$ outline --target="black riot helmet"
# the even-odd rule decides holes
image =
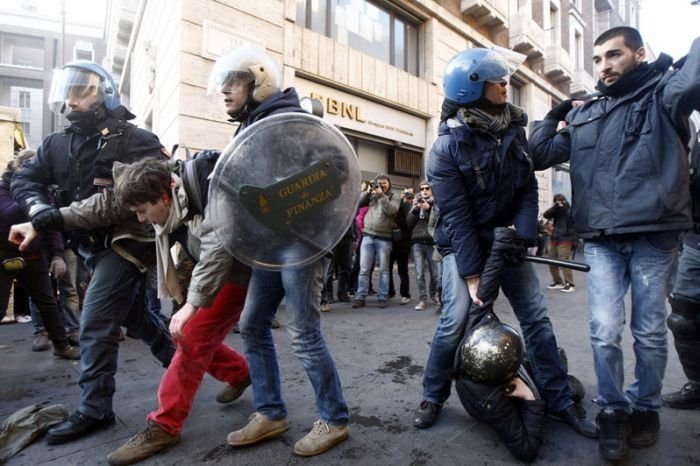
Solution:
[[[498,385],[506,382],[515,376],[523,360],[523,345],[521,337],[512,327],[495,319],[487,319],[485,323],[478,325],[467,332],[460,344],[458,352],[457,368],[459,372],[475,381],[491,385]]]

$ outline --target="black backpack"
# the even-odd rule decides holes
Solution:
[[[217,150],[211,150],[207,149],[190,156],[190,152],[187,147],[183,147],[186,154],[186,160],[172,160],[174,173],[180,176],[187,193],[190,205],[190,210],[189,217],[196,215],[203,215],[208,201],[209,176],[213,171],[221,152]],[[176,146],[173,149],[173,155],[178,148]]]

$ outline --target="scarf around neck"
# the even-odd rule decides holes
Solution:
[[[511,104],[506,104],[498,113],[492,114],[482,109],[476,107],[460,108],[455,116],[459,122],[473,128],[476,128],[493,134],[499,137],[510,125],[512,120],[521,116],[524,110]]]

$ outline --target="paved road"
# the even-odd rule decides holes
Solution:
[[[293,444],[310,429],[317,416],[312,390],[300,365],[291,353],[284,328],[274,331],[283,376],[283,393],[289,409],[290,431],[278,439],[247,448],[233,449],[225,445],[226,434],[244,425],[253,409],[251,390],[232,405],[219,405],[213,400],[221,384],[206,376],[179,445],[140,464],[151,465],[235,464],[240,465],[430,465],[434,464],[487,465],[513,464],[513,460],[492,430],[470,419],[453,393],[435,427],[421,432],[412,427],[412,414],[420,400],[422,373],[437,320],[434,306],[422,312],[413,311],[413,304],[401,306],[395,297],[386,310],[377,308],[371,297],[366,308],[354,310],[347,304],[334,303],[331,312],[323,315],[323,332],[335,358],[351,413],[351,439],[319,457],[299,458],[292,451]],[[116,427],[66,445],[50,446],[40,439],[10,460],[9,465],[106,465],[106,455],[143,427],[148,411],[156,408],[156,390],[163,371],[140,341],[127,338],[121,347],[115,399]],[[52,358],[50,353],[32,353],[31,325],[26,324],[0,325],[0,419],[29,404],[42,402],[63,404],[72,412],[78,400],[78,364]],[[588,335],[587,300],[584,274],[576,273],[577,291],[569,294],[544,289],[549,280],[546,267],[537,266],[559,342],[568,352],[571,371],[583,381],[587,392],[585,403],[591,417],[598,411],[592,401],[595,381]],[[662,433],[655,447],[631,451],[627,465],[700,465],[700,411],[662,410]],[[603,465],[596,442],[578,436],[565,425],[549,419],[545,425],[545,440],[537,464]],[[671,346],[665,390],[677,390],[685,381],[675,353]],[[631,336],[624,336],[627,381],[633,374]],[[495,307],[500,318],[515,325],[516,321],[506,302],[500,300]],[[240,335],[231,334],[226,341],[235,348],[241,348]]]

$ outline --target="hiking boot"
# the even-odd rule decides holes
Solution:
[[[425,301],[420,301],[414,308],[415,310],[420,311],[425,310],[427,305]]]
[[[331,425],[321,420],[319,420],[314,423],[312,430],[304,437],[295,443],[294,451],[297,455],[306,457],[317,455],[326,451],[345,440],[349,437],[349,428],[347,425],[341,426],[335,426]]]
[[[246,426],[239,430],[229,433],[227,437],[227,444],[236,447],[251,445],[259,442],[282,434],[288,431],[290,427],[290,423],[286,418],[278,420],[273,420],[259,412],[255,412],[249,418],[249,422]]]
[[[634,448],[640,448],[653,446],[656,442],[660,428],[659,412],[651,411],[634,410],[629,418],[630,430],[629,445]]]
[[[404,305],[409,303],[411,302],[410,298],[406,297],[402,297],[400,301],[400,305]]]
[[[546,287],[549,289],[561,289],[565,287],[566,286],[562,283],[558,282],[553,282]]]
[[[575,287],[573,284],[567,283],[564,287],[559,290],[562,292],[569,293],[575,291]]]
[[[69,345],[62,348],[58,348],[54,347],[53,355],[63,359],[76,360],[80,360],[80,350]]]
[[[32,345],[32,351],[39,352],[46,351],[50,349],[50,345],[48,336],[48,332],[40,332],[35,335]]]
[[[247,387],[251,385],[251,381],[249,376],[247,376],[235,385],[225,384],[225,387],[218,393],[216,397],[216,401],[223,404],[232,402],[238,399],[244,392]]]
[[[629,414],[622,410],[614,410],[609,408],[605,408],[599,412],[596,420],[599,431],[599,450],[602,456],[609,460],[620,460],[626,456],[628,452],[628,439],[630,430],[629,421]]]
[[[74,331],[67,332],[67,337],[70,345],[75,347],[79,347],[80,346],[79,342],[79,338],[80,334],[79,330],[72,330]]]
[[[435,422],[442,407],[427,400],[423,400],[420,404],[419,409],[416,411],[414,421],[414,426],[418,428],[423,429],[431,427]]]
[[[276,316],[272,318],[271,323],[271,328],[273,329],[277,329],[281,327],[281,325]]]
[[[352,307],[354,309],[364,307],[365,305],[366,304],[364,299],[357,299],[353,302]]]
[[[558,420],[567,424],[576,432],[584,437],[593,438],[598,438],[598,431],[594,422],[587,419],[585,410],[575,404],[573,404],[563,410],[556,412],[550,412],[549,414],[551,418]]]
[[[115,466],[129,465],[143,460],[178,443],[180,439],[180,435],[172,435],[163,430],[159,425],[154,422],[149,420],[146,427],[131,438],[123,445],[108,455],[107,459],[110,465]]]
[[[700,383],[690,382],[689,380],[679,391],[670,393],[662,396],[663,404],[669,407],[677,409],[694,409],[700,407]]]
[[[384,309],[385,307],[386,309],[388,305],[386,299],[379,299],[378,302],[378,307]]]
[[[320,311],[323,312],[329,312],[331,311],[331,307],[330,304],[326,303],[322,303],[320,306]]]

